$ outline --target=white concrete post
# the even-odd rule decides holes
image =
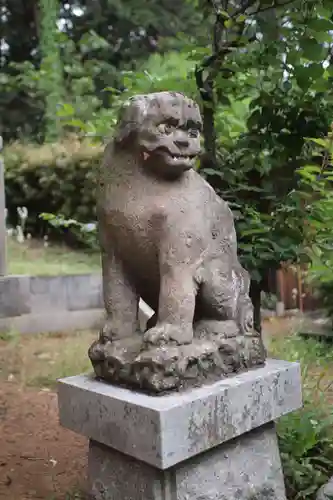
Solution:
[[[0,156],[0,276],[6,275],[6,232],[5,211],[5,199],[4,176],[4,162]],[[0,135],[0,154],[3,147],[3,141]]]

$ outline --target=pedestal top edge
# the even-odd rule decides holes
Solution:
[[[162,396],[145,394],[134,390],[121,387],[99,380],[95,379],[93,374],[84,374],[63,378],[58,380],[59,386],[68,386],[111,398],[120,400],[128,403],[158,411],[166,411],[172,408],[193,402],[235,388],[244,384],[249,384],[254,383],[260,380],[265,385],[265,379],[269,385],[273,377],[283,372],[292,371],[300,383],[300,366],[298,362],[291,362],[275,359],[267,359],[265,366],[247,371],[213,383],[204,385],[181,392],[176,392],[163,395]]]

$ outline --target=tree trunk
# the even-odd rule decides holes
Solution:
[[[209,86],[211,99],[210,101],[203,101],[203,132],[205,155],[204,167],[212,168],[212,169],[216,168],[217,164],[216,153],[216,141],[215,118],[215,114],[213,92],[213,80],[210,78],[206,85]]]
[[[251,281],[250,290],[250,296],[254,309],[254,328],[257,332],[261,334],[262,333],[261,318],[261,298],[262,284],[255,281]]]

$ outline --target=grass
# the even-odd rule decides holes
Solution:
[[[6,335],[0,342],[0,379],[16,382],[22,387],[41,387],[53,389],[57,379],[85,372],[90,372],[92,368],[87,353],[89,346],[97,337],[97,332],[83,331],[70,334],[44,334],[24,336],[14,333]]]
[[[319,341],[313,338],[305,338],[298,335],[296,331],[295,333],[287,337],[274,337],[268,340],[268,349],[271,356],[282,358],[289,361],[300,361],[303,366],[308,366],[313,368],[318,366],[329,369],[333,360],[333,345],[324,341]]]
[[[100,254],[87,251],[75,251],[63,245],[55,245],[49,244],[46,248],[42,241],[33,240],[25,241],[22,245],[12,238],[7,238],[8,274],[44,275],[75,274],[80,274],[96,272],[100,272]]]
[[[63,500],[88,500],[87,494],[75,488],[73,490],[66,492],[64,497],[63,498],[62,496]],[[48,496],[46,500],[57,500],[60,498],[56,495],[50,495],[52,496]]]
[[[73,491],[66,492],[65,495],[64,500],[88,500],[88,499],[87,495],[83,492],[77,490],[73,490]],[[52,496],[47,499],[48,500],[57,500],[57,497],[53,496]]]

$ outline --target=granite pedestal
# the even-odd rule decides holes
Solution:
[[[89,479],[91,498],[97,500],[285,500],[284,484],[274,424],[277,418],[299,408],[302,404],[300,370],[298,364],[274,360],[268,360],[265,366],[202,387],[161,396],[151,396],[107,384],[85,375],[70,377],[59,381],[58,395],[61,424],[66,427],[89,438]]]

